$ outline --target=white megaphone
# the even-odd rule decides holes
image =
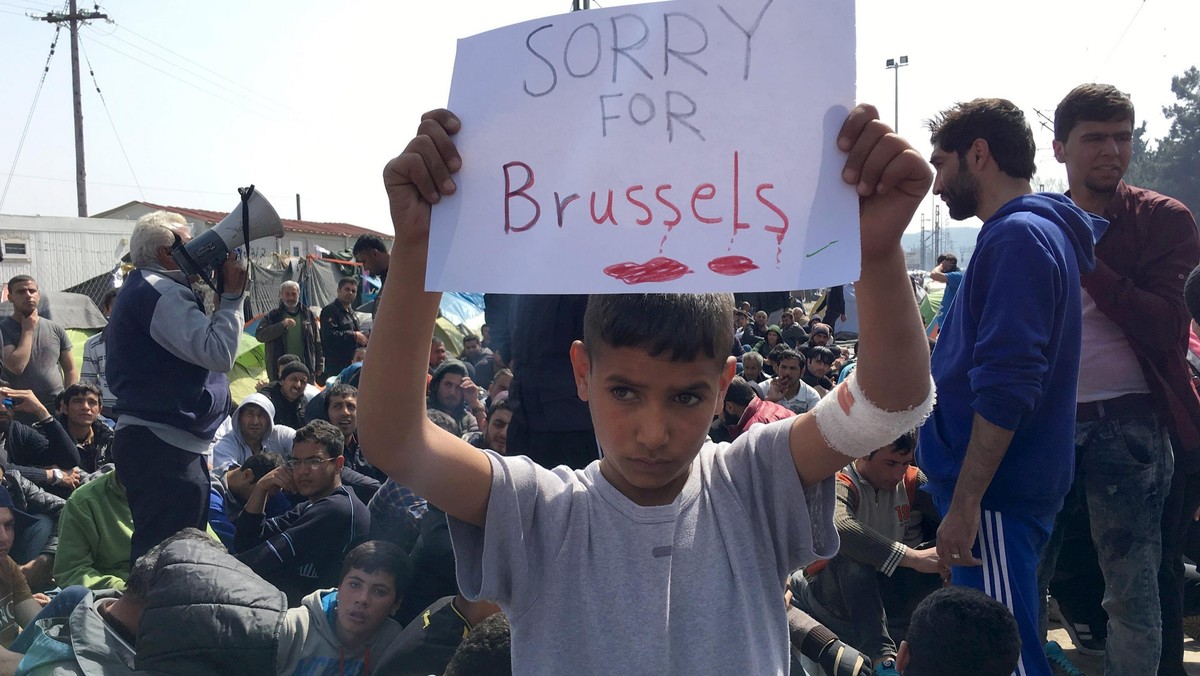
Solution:
[[[182,270],[189,275],[198,275],[210,283],[211,272],[220,269],[226,260],[228,253],[256,239],[264,237],[279,237],[283,235],[283,227],[279,216],[268,200],[254,190],[252,185],[247,188],[240,188],[241,201],[236,208],[212,228],[185,244],[177,243],[172,249],[172,257]]]

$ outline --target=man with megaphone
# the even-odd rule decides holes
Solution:
[[[152,547],[185,527],[205,528],[208,507],[210,472],[207,451],[217,429],[229,414],[231,398],[226,373],[233,368],[243,323],[242,306],[248,270],[231,250],[214,267],[219,266],[223,287],[211,317],[190,285],[191,267],[180,268],[179,254],[192,238],[186,221],[177,214],[160,211],[140,217],[130,238],[130,257],[136,268],[127,276],[113,309],[106,332],[108,383],[117,400],[114,410],[119,415],[113,448],[118,476],[125,488],[134,522],[130,560],[134,561]]]

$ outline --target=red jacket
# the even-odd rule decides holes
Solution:
[[[728,429],[733,438],[739,436],[753,425],[760,423],[768,423],[796,416],[792,411],[776,403],[755,397],[748,405],[737,426]]]
[[[1200,470],[1200,402],[1192,385],[1187,360],[1189,317],[1183,299],[1183,284],[1191,270],[1200,262],[1200,241],[1195,220],[1186,207],[1175,199],[1121,182],[1102,216],[1111,224],[1095,249],[1096,269],[1082,276],[1082,285],[1093,297],[1099,310],[1124,331],[1144,373],[1159,410],[1183,447],[1175,448],[1176,470],[1188,473]]]

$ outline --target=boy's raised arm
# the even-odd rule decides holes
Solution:
[[[862,103],[849,114],[838,136],[838,147],[849,154],[842,179],[855,186],[860,199],[861,278],[854,284],[859,314],[859,363],[854,373],[863,392],[873,405],[886,411],[907,411],[921,405],[929,395],[931,386],[928,343],[909,280],[900,238],[932,184],[932,171],[923,157],[884,123],[873,106]],[[875,448],[831,448],[818,428],[816,416],[811,411],[799,417],[791,429],[790,448],[803,485],[812,485],[833,474],[849,461],[849,456],[862,456]],[[844,383],[827,396],[845,409],[862,404],[847,396]],[[893,438],[909,430],[896,429]]]
[[[461,167],[461,159],[450,136],[460,129],[460,121],[446,109],[424,114],[418,132],[403,153],[389,162],[383,172],[395,234],[388,275],[372,332],[371,345],[360,380],[359,431],[362,447],[370,462],[401,484],[458,519],[480,526],[484,523],[491,485],[491,466],[487,456],[464,441],[438,428],[426,418],[425,392],[429,344],[442,294],[424,291],[428,249],[431,206],[456,190],[451,175]]]

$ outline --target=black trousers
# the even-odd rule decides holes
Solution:
[[[206,529],[210,493],[210,475],[205,456],[172,446],[161,440],[148,427],[130,426],[116,430],[113,449],[118,478],[125,489],[134,524],[130,558],[131,565],[150,549],[184,528],[192,527]]]

